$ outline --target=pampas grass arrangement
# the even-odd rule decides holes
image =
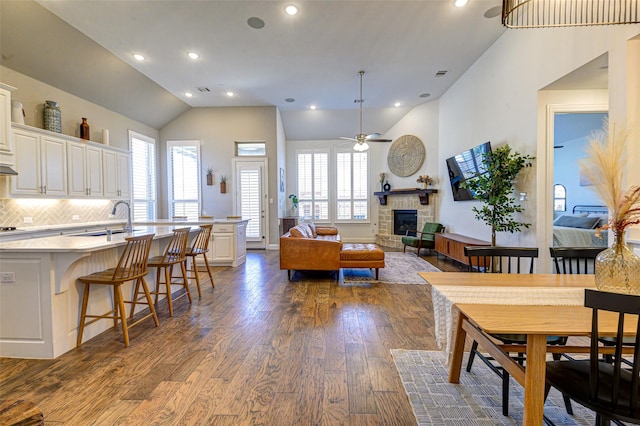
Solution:
[[[603,129],[589,137],[590,143],[587,149],[588,156],[581,168],[582,173],[591,181],[594,190],[608,207],[610,215],[609,222],[597,231],[597,235],[602,229],[611,229],[614,234],[614,241],[613,246],[600,252],[596,258],[595,265],[595,282],[598,289],[603,291],[616,292],[640,295],[640,283],[637,279],[640,274],[640,259],[626,246],[624,232],[628,226],[640,223],[640,186],[634,185],[624,189],[626,165],[626,136],[615,135],[615,131],[609,133],[609,122],[605,121]]]
[[[626,153],[626,135],[615,135],[615,130],[609,133],[609,122],[605,121],[602,130],[592,133],[588,138],[590,142],[586,151],[588,156],[581,166],[581,172],[593,184],[592,188],[607,206],[610,213],[610,221],[601,229],[611,229],[620,237],[628,226],[640,223],[640,186],[633,185],[625,190],[623,184],[625,177],[627,159]]]

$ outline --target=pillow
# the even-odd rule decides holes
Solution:
[[[598,218],[598,222],[596,223],[595,228],[600,228],[607,224],[608,222],[608,217],[607,215],[597,214],[589,214],[588,217],[594,217]]]
[[[304,225],[305,224],[301,224],[294,227],[293,227],[289,230],[290,234],[291,237],[298,238],[311,238],[311,232],[308,226]]]
[[[312,237],[315,238],[317,237],[317,230],[315,225],[313,222],[309,221],[310,222],[306,222],[306,223],[310,229],[312,234]]]
[[[554,226],[559,226],[576,228],[587,229],[594,229],[599,221],[600,219],[596,217],[581,217],[564,215],[557,218],[554,222]]]

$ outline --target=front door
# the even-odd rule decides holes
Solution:
[[[267,204],[266,200],[267,194],[266,188],[267,176],[267,159],[255,159],[233,158],[235,181],[237,185],[234,185],[235,193],[235,200],[234,211],[236,215],[242,216],[243,219],[249,219],[246,231],[246,240],[248,249],[266,249],[267,211]]]

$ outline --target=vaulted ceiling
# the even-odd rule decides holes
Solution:
[[[3,65],[154,127],[161,128],[191,107],[275,106],[280,109],[287,139],[327,139],[355,135],[358,131],[359,70],[364,70],[364,131],[384,133],[414,106],[440,97],[504,31],[499,18],[499,0],[471,0],[466,7],[456,8],[451,0],[367,0],[229,1],[208,0],[124,1],[28,0],[1,2],[1,49]],[[294,16],[285,15],[284,6],[294,3],[300,11]],[[186,56],[190,50],[200,55],[196,61]],[[134,60],[133,53],[143,54],[145,61]],[[227,96],[226,91],[234,91],[234,97]]]

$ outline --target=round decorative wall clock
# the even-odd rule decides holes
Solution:
[[[390,171],[395,175],[401,177],[407,177],[417,172],[421,167],[425,158],[425,148],[423,143],[418,137],[411,135],[403,135],[393,142],[388,153],[387,160]]]

